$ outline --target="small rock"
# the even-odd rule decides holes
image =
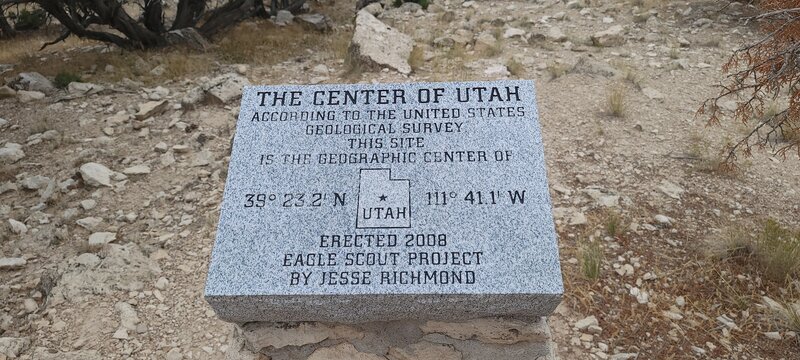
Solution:
[[[602,31],[596,33],[591,36],[592,43],[596,46],[608,47],[613,46],[619,46],[624,44],[625,40],[623,34],[624,28],[620,25],[616,25],[611,27],[606,30]]]
[[[91,95],[96,94],[104,90],[104,87],[96,84],[79,82],[72,82],[68,84],[68,93],[74,97],[83,96],[87,96]]]
[[[664,317],[674,321],[678,321],[683,319],[683,316],[680,314],[675,312],[669,311],[663,311],[662,313]]]
[[[545,35],[545,38],[551,41],[556,42],[565,42],[567,39],[567,37],[563,32],[558,26],[553,26],[551,27],[550,27]]]
[[[294,18],[294,16],[290,11],[284,10],[279,10],[276,15],[274,19],[275,24],[279,25],[280,26],[284,26],[292,23]]]
[[[129,338],[128,331],[124,328],[120,328],[116,330],[112,337],[115,339],[124,340],[130,339]]]
[[[503,34],[503,38],[508,39],[516,37],[522,37],[524,36],[526,32],[524,30],[516,28],[511,27],[506,29]]]
[[[25,157],[25,154],[20,145],[15,143],[6,143],[4,147],[0,148],[0,164],[11,164],[15,163]]]
[[[598,326],[598,321],[596,317],[592,315],[578,321],[573,326],[579,330],[584,330],[588,328],[590,326]]]
[[[493,76],[506,76],[510,75],[510,71],[509,73],[507,66],[502,64],[496,64],[488,67],[484,70],[484,74],[486,75]]]
[[[614,354],[609,357],[609,360],[631,360],[639,358],[638,353],[616,353],[618,354]]]
[[[662,93],[655,89],[650,87],[646,87],[641,90],[644,95],[648,98],[652,100],[663,100],[665,97]]]
[[[181,105],[187,108],[191,109],[204,100],[205,94],[202,88],[198,87],[194,87],[186,92],[181,99]]]
[[[39,305],[38,304],[34,299],[30,298],[27,298],[23,300],[23,308],[26,313],[31,313],[35,312],[39,309]]]
[[[23,223],[13,219],[8,219],[11,228],[11,232],[18,235],[22,235],[26,234],[28,230],[26,225]]]
[[[725,315],[720,315],[715,319],[719,322],[724,325],[728,328],[732,330],[739,330],[739,328],[731,318]]]
[[[19,90],[17,93],[17,97],[19,101],[23,103],[27,103],[43,99],[45,98],[45,94],[41,92],[35,91],[31,91]]]
[[[44,188],[49,184],[51,180],[45,176],[37,175],[35,176],[31,176],[24,179],[20,183],[23,189],[32,190],[36,190]]]
[[[169,281],[164,277],[160,277],[157,281],[156,280],[155,287],[160,290],[164,290],[169,285]]]
[[[768,339],[775,340],[782,340],[783,338],[779,332],[766,332],[764,333],[763,333]]]
[[[667,180],[662,180],[658,188],[662,192],[673,199],[680,200],[681,196],[685,191],[682,187]]]
[[[99,187],[100,186],[112,186],[111,181],[112,171],[103,165],[93,162],[84,164],[80,168],[80,173],[85,183],[91,186]]]
[[[658,225],[665,227],[669,227],[672,226],[672,219],[669,217],[662,214],[654,215],[654,219]]]
[[[76,224],[88,230],[92,230],[98,226],[102,221],[102,219],[97,217],[84,217],[86,218],[77,219]]]
[[[0,258],[0,270],[13,270],[21,268],[25,266],[27,262],[24,258],[16,257],[6,257],[4,258]]]
[[[167,100],[162,100],[160,101],[153,101],[142,103],[138,105],[138,111],[135,115],[137,120],[142,120],[159,115],[164,112],[167,108],[169,104]]]
[[[241,97],[243,87],[251,84],[248,79],[236,73],[228,73],[214,78],[204,85],[204,89],[209,96],[210,100],[219,104],[226,104]]]
[[[150,74],[156,76],[161,76],[165,73],[166,69],[166,66],[162,64],[160,65],[159,65],[150,70]]]
[[[88,244],[91,246],[101,246],[112,242],[116,240],[116,233],[108,232],[98,232],[92,233],[89,237]]]
[[[379,1],[376,2],[373,2],[366,6],[361,9],[362,10],[367,12],[374,16],[376,16],[380,15],[383,11],[383,7]]]
[[[93,209],[96,205],[96,201],[92,199],[85,199],[87,200],[82,200],[80,203],[81,207],[85,210],[89,210]]]
[[[152,171],[151,170],[148,165],[141,164],[137,165],[124,169],[122,172],[127,175],[141,175],[148,174]]]
[[[135,331],[140,321],[136,311],[133,306],[126,302],[120,302],[116,303],[114,307],[120,318],[120,327],[130,331]]]
[[[314,30],[320,32],[328,32],[333,28],[331,19],[325,15],[316,13],[309,13],[307,14],[302,14],[296,17],[296,20],[303,26],[309,29]]]
[[[163,142],[159,142],[154,146],[154,150],[157,152],[161,153],[165,153],[167,152],[169,148],[167,144]]]
[[[182,360],[184,357],[179,348],[172,348],[172,349],[166,353],[165,360]]]

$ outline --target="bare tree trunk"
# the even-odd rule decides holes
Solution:
[[[173,30],[189,27],[194,27],[205,10],[206,0],[180,0],[178,4],[176,16],[171,28]]]
[[[5,16],[5,14],[2,8],[0,8],[0,38],[4,38],[13,37],[16,33],[14,30],[8,22]]]
[[[93,0],[91,6],[98,16],[87,17],[82,21],[66,11],[64,2],[60,0],[37,0],[38,4],[46,11],[58,20],[70,33],[78,36],[112,43],[125,49],[138,48],[151,48],[166,45],[166,41],[163,35],[152,31],[142,26],[133,19],[123,10],[119,4],[113,4],[110,8],[104,0]],[[91,24],[109,25],[123,33],[125,37],[101,31],[94,31],[87,28]]]
[[[151,31],[157,33],[161,34],[166,32],[163,19],[163,6],[161,0],[146,0],[143,16],[143,21],[146,28]]]
[[[257,5],[255,0],[233,0],[212,12],[209,16],[207,21],[203,25],[198,28],[200,34],[207,38],[211,38],[221,31],[244,20],[253,16],[257,11],[257,6],[264,6],[259,0]]]
[[[111,43],[126,49],[163,47],[187,37],[192,37],[194,42],[202,37],[208,39],[223,30],[257,14],[265,15],[264,0],[229,0],[219,7],[207,12],[207,0],[179,0],[175,18],[169,31],[165,25],[163,0],[145,0],[142,18],[134,19],[124,9],[120,0],[0,0],[0,6],[13,2],[35,2],[64,26],[65,30],[55,42],[72,35]],[[107,25],[123,34],[92,29],[91,25]],[[192,28],[194,35],[187,33],[175,34],[176,30]],[[302,4],[303,0],[292,0]]]

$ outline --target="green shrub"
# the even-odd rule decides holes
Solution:
[[[54,81],[54,85],[59,88],[65,88],[72,82],[81,82],[81,77],[75,73],[67,72],[61,72],[56,75]]]
[[[45,11],[41,9],[30,11],[24,9],[17,14],[14,26],[16,30],[21,31],[30,30],[34,30],[38,29],[44,25],[46,21],[47,15]]]

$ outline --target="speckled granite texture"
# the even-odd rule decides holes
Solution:
[[[244,92],[214,248],[204,296],[222,319],[230,321],[306,321],[361,322],[406,319],[453,320],[502,315],[548,316],[560,301],[563,289],[533,83],[529,81],[497,81],[491,82],[246,87]]]

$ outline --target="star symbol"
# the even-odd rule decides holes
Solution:
[[[383,195],[379,196],[380,201],[386,201],[387,197],[384,193]]]

